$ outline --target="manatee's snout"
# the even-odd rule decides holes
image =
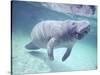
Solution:
[[[90,22],[88,21],[80,21],[78,24],[77,29],[77,33],[83,33],[85,31],[89,31],[90,29]]]
[[[88,34],[88,33],[90,30],[90,23],[88,21],[84,21],[82,22],[78,24],[80,25],[78,25],[76,33],[77,37],[76,38],[80,40],[81,39],[87,34]]]

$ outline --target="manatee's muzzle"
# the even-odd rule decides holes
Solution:
[[[90,26],[87,27],[83,29],[79,32],[74,33],[76,34],[76,39],[80,40],[81,39],[87,34],[88,34],[88,33],[90,30]]]
[[[88,33],[90,30],[90,25],[87,25],[89,26],[82,28],[84,29],[79,30],[81,31],[77,33],[83,34],[84,33]]]

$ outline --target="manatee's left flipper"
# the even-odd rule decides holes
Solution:
[[[66,51],[62,59],[62,61],[65,61],[69,56],[71,52],[72,48],[73,47],[69,47]]]
[[[53,50],[56,40],[55,38],[51,38],[48,43],[47,46],[48,52],[48,56],[50,60],[54,60],[53,51]]]

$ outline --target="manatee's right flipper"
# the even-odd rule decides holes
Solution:
[[[73,47],[69,47],[66,51],[62,59],[62,61],[65,61],[69,56],[71,52],[72,48]]]
[[[34,45],[33,42],[31,42],[25,46],[25,48],[31,50],[36,49],[40,49]]]
[[[47,46],[48,52],[48,56],[50,60],[54,60],[53,51],[53,50],[55,43],[56,39],[55,38],[51,38],[48,43]]]

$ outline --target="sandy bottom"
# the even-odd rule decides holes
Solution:
[[[45,49],[41,49],[34,51],[29,50],[25,49],[25,46],[28,42],[29,44],[30,39],[29,36],[24,36],[24,37],[20,34],[17,35],[13,34],[12,37],[12,67],[13,75],[20,74],[36,73],[53,72],[61,72],[66,71],[64,72],[72,71],[89,70],[95,70],[97,67],[97,59],[96,54],[97,56],[97,51],[96,47],[92,47],[91,45],[84,44],[80,44],[78,41],[73,48],[72,52],[70,56],[66,61],[62,62],[61,60],[63,56],[66,49],[67,48],[63,48],[55,49],[54,52],[54,56],[55,60],[54,61],[50,61],[48,58],[47,54],[47,50]]]

